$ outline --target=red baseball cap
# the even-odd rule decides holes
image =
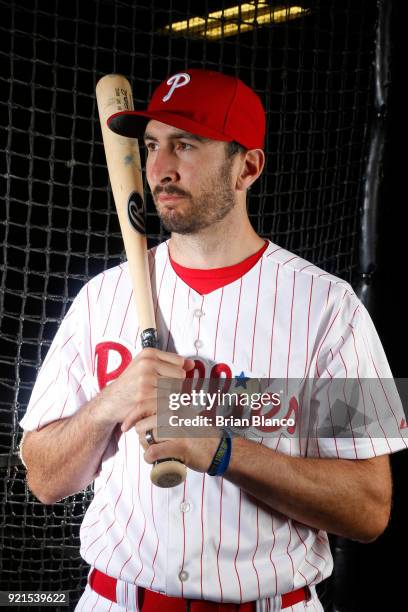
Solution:
[[[224,75],[218,72],[200,69],[189,69],[184,72],[177,73],[164,80],[154,92],[147,109],[143,111],[123,111],[110,116],[107,122],[110,129],[122,136],[142,138],[148,120],[153,119],[199,136],[222,141],[236,141],[247,149],[263,148],[265,132],[265,113],[261,100],[255,92],[236,77]]]

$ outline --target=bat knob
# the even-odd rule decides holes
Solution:
[[[157,331],[153,328],[148,328],[144,330],[143,330],[141,334],[141,343],[143,348],[157,348],[158,346]]]
[[[164,459],[156,462],[155,463],[151,471],[151,481],[157,486],[163,488],[171,488],[179,485],[186,479],[186,466],[180,461],[176,459]]]

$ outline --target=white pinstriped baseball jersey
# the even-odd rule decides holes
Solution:
[[[81,532],[81,554],[90,565],[122,581],[118,585],[118,601],[122,603],[134,584],[175,596],[230,602],[260,600],[274,610],[280,595],[307,584],[313,586],[331,574],[333,563],[326,534],[267,509],[227,480],[188,470],[186,483],[168,491],[151,485],[150,466],[146,464],[134,429],[124,434],[117,434],[107,447],[95,485],[95,495],[83,521]],[[160,348],[187,356],[193,355],[208,377],[213,364],[232,377],[317,378],[323,382],[333,378],[392,378],[382,346],[369,315],[348,284],[270,242],[260,261],[243,277],[202,297],[176,276],[169,259],[167,242],[150,251],[150,264]],[[139,331],[132,301],[132,291],[126,263],[99,275],[81,290],[60,327],[38,377],[22,427],[29,431],[62,417],[68,417],[113,379],[140,349]],[[304,443],[283,429],[279,436],[267,437],[259,430],[256,441],[284,453],[297,456],[367,458],[408,447],[399,425],[404,415],[398,394],[386,393],[378,419],[386,421],[386,435],[308,440]],[[317,418],[324,420],[333,408],[321,401]],[[309,404],[302,403],[300,424],[311,419]]]

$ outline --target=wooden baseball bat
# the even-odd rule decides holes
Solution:
[[[115,113],[126,110],[133,110],[133,100],[130,85],[124,76],[117,74],[107,74],[99,80],[96,87],[96,96],[109,177],[127,257],[141,334],[142,347],[157,347],[157,338],[147,254],[147,242],[145,230],[145,217],[140,155],[137,139],[124,137],[116,134],[108,128],[107,119]],[[183,463],[175,459],[166,459],[155,463],[151,471],[151,479],[154,484],[166,488],[176,486],[186,479],[186,469]]]

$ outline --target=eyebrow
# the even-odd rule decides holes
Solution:
[[[210,139],[193,134],[188,132],[178,131],[173,131],[168,136],[169,139],[181,139],[181,138],[193,140],[204,143],[210,141]],[[145,131],[144,137],[144,141],[150,140],[156,142],[159,140],[153,135]]]

